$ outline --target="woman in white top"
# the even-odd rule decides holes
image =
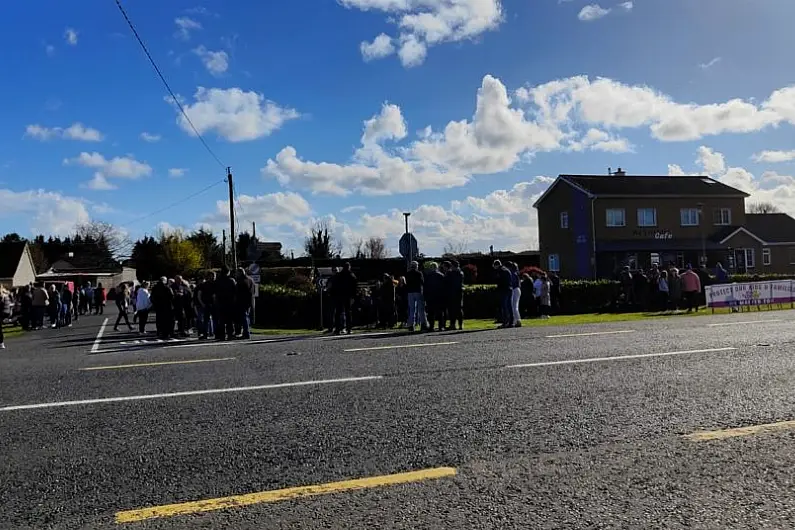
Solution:
[[[149,290],[148,291],[149,283],[147,282],[143,282],[138,290],[136,298],[135,305],[137,312],[139,330],[139,334],[145,334],[146,330],[145,329],[148,319],[149,313],[152,307]]]

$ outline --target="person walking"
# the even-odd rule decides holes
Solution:
[[[236,295],[235,299],[236,311],[235,336],[246,340],[250,339],[251,317],[251,313],[254,308],[256,293],[256,285],[252,279],[248,276],[245,269],[241,267],[237,271]]]
[[[10,293],[4,287],[0,286],[0,350],[5,349],[4,339],[3,322],[7,319],[13,317],[13,303],[10,297]]]
[[[425,312],[424,287],[424,276],[419,270],[419,265],[417,261],[412,261],[409,266],[409,269],[406,275],[406,289],[408,304],[408,316],[407,321],[409,332],[415,332],[415,326],[419,324],[421,331],[427,329],[427,324]]]
[[[113,330],[119,332],[119,325],[122,318],[128,327],[129,331],[133,331],[133,328],[129,321],[128,314],[130,303],[130,293],[128,285],[126,283],[122,283],[117,287],[115,295],[115,303],[118,310],[118,314]]]
[[[152,305],[149,290],[149,282],[144,281],[138,289],[136,295],[136,301],[135,305],[137,312],[137,317],[140,336],[146,334],[146,326],[148,322],[148,318]]]

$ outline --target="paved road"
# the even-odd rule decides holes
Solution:
[[[591,325],[415,335],[376,334],[334,338],[275,338],[221,345],[194,342],[136,343],[137,336],[106,331],[96,340],[104,318],[88,317],[70,330],[48,331],[11,341],[0,357],[0,528],[308,528],[786,528],[795,526],[795,503],[792,499],[795,402],[793,395],[795,312],[782,311]],[[685,436],[706,431],[702,439]]]

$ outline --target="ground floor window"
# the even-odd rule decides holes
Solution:
[[[764,248],[763,247],[762,252],[763,265],[767,266],[771,265],[771,250],[768,248]]]
[[[741,255],[741,259],[744,259],[744,264],[746,269],[751,269],[755,268],[755,249],[740,249]]]
[[[558,254],[550,254],[548,257],[548,270],[552,272],[560,272],[560,260]]]

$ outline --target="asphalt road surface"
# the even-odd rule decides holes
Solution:
[[[85,317],[74,329],[49,330],[9,341],[0,358],[0,528],[261,529],[376,528],[534,529],[539,528],[795,528],[795,450],[795,311],[780,311],[577,326],[421,334],[370,334],[346,337],[261,339],[244,343],[159,342],[112,330],[112,320],[100,334],[105,317]]]

